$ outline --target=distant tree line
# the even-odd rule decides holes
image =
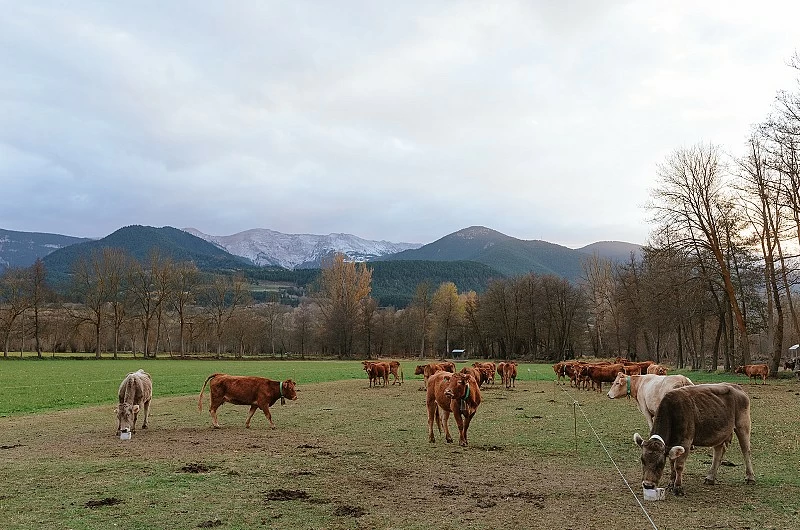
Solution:
[[[453,349],[464,349],[470,357],[515,358],[553,361],[580,356],[646,358],[694,369],[728,369],[755,361],[768,362],[775,372],[790,345],[800,342],[799,302],[797,295],[800,237],[800,91],[781,91],[769,116],[754,128],[739,156],[725,155],[719,146],[703,143],[676,149],[657,167],[657,184],[651,193],[651,237],[642,254],[618,264],[594,256],[584,262],[582,280],[574,284],[554,276],[530,274],[484,282],[486,273],[464,262],[456,266],[464,278],[473,278],[477,286],[458,289],[453,281],[418,281],[410,301],[404,293],[412,280],[393,264],[384,264],[386,300],[380,305],[373,292],[373,267],[336,256],[320,272],[304,272],[308,285],[290,292],[259,291],[255,275],[271,281],[289,280],[286,271],[263,270],[250,275],[202,273],[191,262],[175,262],[153,251],[145,260],[135,260],[118,249],[104,248],[77,262],[72,273],[69,292],[58,296],[49,286],[42,261],[26,269],[7,269],[0,277],[0,332],[5,356],[18,350],[112,353],[131,351],[149,357],[164,353],[177,356],[211,353],[218,356],[294,355],[351,358],[396,356],[447,357]],[[800,70],[800,59],[796,55],[790,65]],[[395,295],[400,304],[387,304]],[[425,261],[415,267],[424,272]]]

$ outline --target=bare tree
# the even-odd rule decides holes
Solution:
[[[240,276],[218,276],[204,289],[203,297],[211,326],[216,340],[217,349],[216,354],[217,358],[221,358],[223,345],[223,336],[227,323],[236,312],[249,301],[249,293],[246,289],[244,278]]]
[[[31,305],[30,289],[27,271],[19,268],[7,268],[0,276],[0,328],[4,336],[4,357],[8,357],[10,337],[15,323]]]
[[[744,310],[740,304],[740,294],[734,282],[736,264],[732,260],[733,238],[739,233],[731,227],[735,221],[729,198],[725,193],[724,173],[718,147],[710,145],[699,144],[692,147],[676,149],[658,168],[659,185],[653,192],[654,201],[650,206],[658,223],[669,224],[680,237],[675,243],[683,248],[705,250],[713,259],[728,299],[738,333],[742,363],[750,363],[750,352],[747,323]]]

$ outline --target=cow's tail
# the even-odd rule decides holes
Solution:
[[[205,380],[205,381],[201,390],[198,401],[198,411],[202,411],[202,402],[204,390],[209,381],[213,378],[222,374],[216,373],[211,375]]]
[[[400,379],[401,385],[404,381],[403,370],[401,364],[399,367],[400,377]]]
[[[442,424],[439,410],[439,406],[437,404],[434,415],[438,430],[440,437],[442,433]]]

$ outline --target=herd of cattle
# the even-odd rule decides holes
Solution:
[[[723,456],[735,432],[745,461],[746,483],[755,483],[751,460],[750,439],[751,422],[749,397],[739,385],[727,383],[695,384],[684,375],[667,375],[667,368],[649,361],[632,363],[618,357],[614,362],[563,361],[552,365],[558,382],[582,389],[602,390],[603,383],[611,383],[608,398],[630,397],[635,401],[650,426],[649,438],[645,439],[635,432],[634,441],[642,450],[643,489],[657,488],[667,460],[671,466],[669,486],[676,495],[683,495],[682,475],[690,451],[697,446],[713,448],[712,465],[705,479],[705,484],[714,484]],[[494,384],[496,374],[508,390],[516,386],[517,364],[513,362],[476,362],[456,372],[455,363],[446,361],[416,366],[415,375],[423,375],[425,383],[429,442],[435,442],[434,422],[447,441],[453,443],[448,424],[450,415],[454,415],[459,433],[459,444],[466,447],[468,427],[482,400],[481,389],[484,384]],[[245,425],[249,428],[255,410],[262,410],[271,427],[275,428],[269,408],[279,400],[297,400],[295,382],[290,379],[278,381],[252,376],[236,376],[214,373],[205,380],[198,399],[198,409],[202,410],[203,393],[208,384],[210,392],[210,413],[213,427],[219,427],[217,409],[226,402],[251,407]],[[142,429],[147,429],[152,391],[152,377],[141,369],[127,375],[119,387],[118,423],[117,434],[135,432],[139,412],[143,413]],[[403,385],[404,379],[399,361],[363,361],[363,368],[369,378],[369,387],[388,386],[390,376],[394,376],[393,384]],[[766,364],[739,366],[734,372],[746,375],[752,380],[759,378],[765,383],[770,370]]]

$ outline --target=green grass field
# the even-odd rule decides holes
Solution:
[[[633,432],[647,433],[647,423],[631,401],[556,385],[550,365],[521,364],[516,388],[507,391],[498,384],[484,388],[482,404],[470,428],[468,448],[445,444],[437,431],[434,445],[428,442],[422,377],[411,375],[417,361],[404,361],[405,385],[370,389],[359,361],[197,361],[119,360],[0,361],[0,502],[0,527],[7,529],[90,529],[123,528],[127,530],[217,528],[480,530],[488,528],[605,528],[611,525],[630,529],[745,528],[800,528],[800,384],[789,378],[770,379],[766,386],[749,384],[745,378],[731,374],[686,373],[697,383],[726,379],[741,383],[751,397],[753,459],[757,485],[745,486],[741,454],[735,439],[726,455],[717,486],[702,484],[711,459],[706,449],[691,452],[685,476],[686,497],[639,505],[634,494],[641,495],[639,453],[632,440]],[[207,396],[202,412],[197,409],[197,395],[207,375],[218,371],[298,380],[298,400],[271,407],[277,429],[271,430],[262,414],[255,415],[251,429],[243,428],[248,408],[227,404],[220,408],[220,429],[210,428]],[[153,375],[155,392],[150,427],[124,442],[114,435],[115,418],[111,408],[123,375],[142,367]]]

